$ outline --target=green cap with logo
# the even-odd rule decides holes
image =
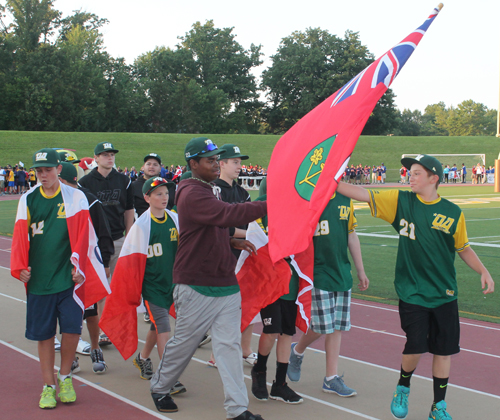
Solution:
[[[59,175],[60,178],[70,183],[75,184],[77,183],[77,171],[74,165],[68,162],[61,162],[62,168],[62,169]]]
[[[70,151],[64,150],[58,150],[58,152],[61,162],[67,162],[75,164],[81,162],[81,160],[77,159],[77,157],[75,153]]]
[[[154,153],[149,153],[148,155],[144,157],[144,162],[146,162],[150,159],[156,159],[161,166],[161,158],[158,154]]]
[[[242,155],[239,147],[233,144],[225,144],[218,150],[225,150],[225,154],[220,158],[222,159],[241,158],[241,160],[246,160],[250,157],[246,155]]]
[[[439,176],[438,182],[440,182],[443,176],[443,168],[441,162],[436,158],[432,156],[424,154],[420,154],[414,158],[409,157],[401,159],[401,163],[410,171],[413,164],[419,164],[421,165],[433,173]]]
[[[49,148],[43,148],[36,152],[33,156],[33,162],[32,167],[36,168],[39,167],[57,167],[61,163],[59,155],[55,149]]]
[[[225,150],[218,149],[217,145],[216,145],[209,139],[205,137],[198,137],[190,140],[185,148],[185,156],[186,162],[195,157],[209,157],[222,154],[226,152]]]
[[[166,186],[168,191],[168,186],[173,184],[172,182],[168,182],[168,181],[161,177],[154,177],[149,179],[144,183],[144,184],[142,188],[142,193],[146,195],[148,195],[157,188],[162,186]]]
[[[102,142],[98,144],[97,145],[94,150],[94,154],[97,155],[98,155],[104,152],[110,152],[117,153],[120,151],[116,149],[115,149],[112,143],[108,142]]]

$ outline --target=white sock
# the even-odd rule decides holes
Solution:
[[[142,353],[139,354],[140,360],[147,360],[147,358],[143,358],[142,355]]]
[[[334,375],[332,376],[324,378],[327,380],[325,381],[330,381],[336,377],[338,377],[338,375]]]
[[[58,376],[61,381],[63,382],[67,377],[71,377],[71,374],[65,375],[60,374],[60,371],[58,375]]]
[[[299,356],[303,356],[304,354],[305,353],[300,353],[297,351],[296,350],[296,346],[294,346],[293,350],[296,355]]]
[[[51,387],[52,389],[56,389],[56,385],[55,384],[51,385],[49,385],[45,384],[43,388],[44,389],[48,388],[46,387]]]

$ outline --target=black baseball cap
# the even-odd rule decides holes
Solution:
[[[102,142],[98,144],[97,144],[94,150],[94,154],[97,155],[98,155],[104,152],[112,152],[117,153],[120,151],[115,148],[114,147],[112,143],[108,142]]]
[[[209,139],[205,137],[198,137],[190,140],[185,148],[185,156],[186,162],[195,157],[209,157],[226,153],[226,151],[220,149]]]
[[[441,162],[436,158],[429,155],[421,154],[413,158],[409,157],[401,159],[401,163],[410,171],[413,164],[419,164],[421,165],[439,177],[439,181],[438,182],[442,179],[443,175],[443,168]]]
[[[240,150],[239,147],[233,144],[225,144],[218,150],[225,150],[225,154],[220,158],[222,159],[241,158],[241,160],[246,160],[250,157],[246,155],[242,155]]]
[[[66,181],[70,183],[75,184],[77,183],[77,170],[74,165],[68,162],[61,162],[62,168],[61,173],[60,171],[59,177]]]
[[[39,167],[55,167],[59,166],[61,162],[59,155],[55,149],[49,148],[43,148],[36,152],[33,156],[33,163],[32,167],[36,168]]]
[[[161,166],[161,158],[158,154],[154,153],[149,153],[148,155],[144,157],[144,162],[145,162],[150,159],[156,159]]]

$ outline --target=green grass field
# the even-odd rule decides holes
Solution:
[[[225,143],[236,143],[250,158],[249,163],[261,165],[267,167],[275,144],[279,140],[279,136],[269,135],[171,134],[103,133],[24,132],[15,131],[0,131],[0,166],[13,165],[21,161],[29,167],[34,152],[44,147],[57,147],[75,149],[78,157],[92,157],[95,145],[102,141],[109,141],[120,150],[115,163],[120,167],[142,166],[142,157],[151,152],[159,153],[165,164],[184,164],[183,152],[186,143],[194,136],[207,136],[220,146]],[[384,162],[388,170],[388,181],[397,181],[399,176],[400,160],[402,154],[415,153],[442,154],[451,153],[474,154],[486,154],[486,166],[493,165],[500,152],[500,139],[493,137],[407,137],[361,136],[351,158],[351,163],[377,165]],[[452,164],[456,163],[460,166],[460,162],[443,162]]]
[[[457,276],[459,285],[459,305],[462,316],[475,319],[500,323],[500,279],[497,275],[500,271],[500,193],[494,193],[492,186],[457,187],[447,186],[439,189],[441,195],[455,202],[463,209],[466,219],[469,239],[475,251],[493,276],[497,283],[497,292],[484,296],[481,292],[479,275],[466,266],[457,255],[456,261]],[[365,292],[360,292],[353,288],[353,297],[397,305],[397,298],[393,284],[397,247],[397,239],[391,238],[397,234],[392,227],[385,222],[371,216],[367,205],[355,203],[359,237],[361,244],[365,269],[370,281],[370,288]],[[0,201],[0,235],[12,235],[17,205],[17,201]],[[253,200],[258,196],[258,191],[250,191]],[[371,234],[383,235],[388,237],[365,236]]]

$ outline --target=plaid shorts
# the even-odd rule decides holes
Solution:
[[[314,288],[312,290],[311,314],[310,327],[313,332],[324,334],[332,334],[335,330],[344,331],[349,331],[351,327],[350,316],[351,290],[342,292],[332,292]]]

